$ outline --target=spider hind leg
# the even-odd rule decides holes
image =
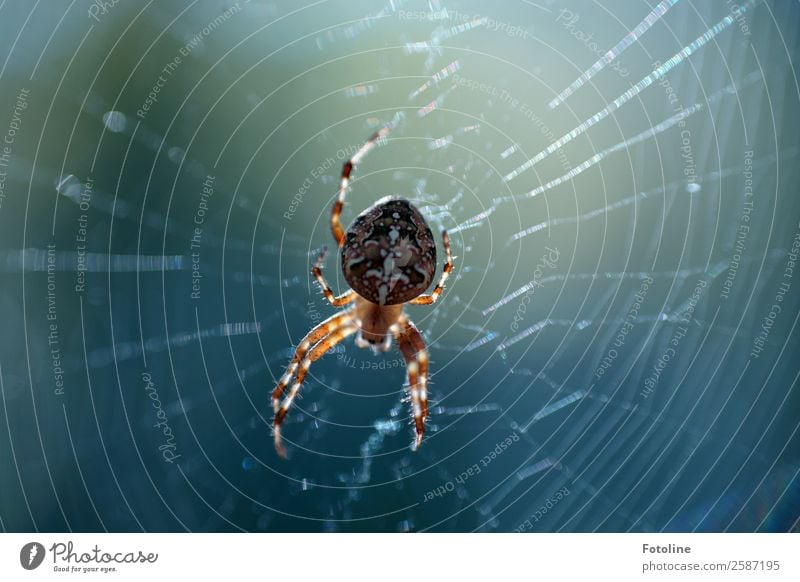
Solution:
[[[349,160],[345,162],[342,171],[339,190],[332,209],[331,222],[331,228],[333,236],[337,244],[340,248],[344,245],[345,235],[340,219],[349,185],[352,172],[360,162],[376,145],[380,140],[386,137],[396,124],[395,120],[374,133]]]

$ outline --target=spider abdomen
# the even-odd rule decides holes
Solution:
[[[425,292],[433,279],[436,268],[436,248],[432,233],[423,216],[415,206],[405,199],[393,197],[384,197],[358,216],[347,230],[341,255],[343,274],[350,287],[368,301],[380,305],[392,305],[405,303]]]

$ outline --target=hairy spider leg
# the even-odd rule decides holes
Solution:
[[[443,243],[446,255],[446,259],[440,279],[432,293],[428,295],[421,295],[409,301],[410,304],[421,305],[429,305],[435,303],[443,291],[446,282],[453,268],[453,262],[450,245],[449,236],[446,230],[442,232]]]
[[[340,219],[346,195],[349,185],[351,173],[355,167],[375,146],[378,141],[386,136],[394,126],[393,123],[385,126],[373,134],[356,153],[356,154],[345,163],[342,170],[340,186],[338,192],[337,198],[333,205],[331,221],[331,227],[334,238],[339,248],[343,246],[345,239],[345,234],[341,224]]]
[[[293,401],[297,395],[304,379],[312,363],[320,358],[344,339],[356,332],[357,326],[348,323],[341,326],[316,344],[305,357],[301,360],[295,381],[289,392],[284,399],[275,415],[273,426],[276,452],[282,457],[286,458],[286,451],[280,435],[280,427]]]
[[[428,364],[428,356],[424,340],[416,327],[404,314],[392,328],[399,348],[407,366],[410,399],[415,427],[415,436],[414,449],[418,448],[422,441],[424,433],[424,424],[428,415],[427,388]]]
[[[348,304],[356,299],[357,294],[351,289],[340,295],[336,296],[326,280],[322,272],[322,265],[327,252],[327,246],[325,246],[320,253],[312,269],[312,273],[315,277],[323,292],[326,298],[333,307],[340,307]]]
[[[428,400],[427,396],[428,370],[429,358],[425,342],[421,334],[413,323],[412,323],[404,313],[400,320],[401,324],[409,327],[411,331],[408,336],[415,351],[418,364],[419,364],[419,381],[420,399],[422,418],[424,422],[428,417]]]
[[[352,319],[352,314],[349,310],[337,313],[322,322],[308,332],[298,345],[291,361],[272,393],[272,399],[273,411],[277,414],[279,407],[280,399],[293,376],[297,370],[299,364],[305,357],[312,345],[321,340],[330,334],[336,331],[344,325],[351,323]]]

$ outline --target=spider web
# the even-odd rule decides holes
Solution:
[[[4,340],[1,368],[4,438],[2,526],[10,530],[481,531],[784,531],[797,528],[798,502],[795,335],[799,291],[790,271],[797,249],[797,136],[790,126],[800,95],[792,67],[798,49],[795,7],[767,2],[699,7],[685,2],[662,2],[638,13],[621,3],[523,4],[490,10],[476,2],[393,2],[376,11],[372,3],[314,3],[291,8],[256,2],[217,7],[117,9],[78,51],[83,32],[65,31],[63,43],[87,72],[65,81],[54,122],[24,136],[10,168],[12,183],[34,195],[32,207],[10,197],[0,211],[6,225],[15,213],[27,229],[6,229],[0,266],[14,284],[4,296],[23,344]],[[457,260],[445,293],[435,306],[407,308],[429,346],[431,415],[422,449],[412,452],[404,363],[397,350],[376,357],[346,340],[314,364],[284,427],[291,460],[281,461],[272,449],[269,395],[304,333],[334,312],[313,284],[309,266],[322,245],[331,244],[329,213],[342,165],[372,132],[392,120],[398,125],[356,168],[343,217],[344,224],[383,195],[401,195],[419,206],[435,233],[447,228]],[[42,50],[56,20],[30,32],[42,69],[10,52],[14,79],[42,82],[43,115],[58,84],[55,56]],[[47,289],[56,288],[59,360],[64,370],[65,395],[53,394],[52,347]],[[137,114],[160,73],[167,79],[150,112]],[[346,289],[333,252],[324,272],[336,291]],[[161,69],[183,49],[190,53],[172,72]],[[33,419],[40,436],[29,440],[22,419]],[[60,146],[35,148],[39,130]],[[119,38],[133,60],[107,49]],[[87,289],[74,289],[82,264]],[[141,26],[141,43],[125,31]]]

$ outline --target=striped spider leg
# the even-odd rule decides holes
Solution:
[[[431,294],[423,294],[409,301],[410,304],[417,305],[429,305],[435,303],[443,291],[446,282],[453,268],[453,258],[451,254],[451,250],[449,236],[446,230],[442,230],[442,237],[446,255],[446,259],[440,279],[436,286]]]
[[[273,430],[276,450],[282,457],[286,458],[286,453],[282,443],[280,427],[293,401],[298,394],[299,390],[311,364],[358,329],[354,324],[351,311],[347,310],[335,314],[312,329],[303,339],[297,347],[294,355],[289,365],[272,393],[272,403],[275,414],[273,425]],[[288,393],[284,396],[285,391],[294,376],[294,381]]]
[[[411,406],[415,429],[414,449],[418,448],[422,441],[424,433],[424,425],[428,416],[427,384],[428,374],[428,353],[421,333],[404,313],[392,328],[393,334],[406,363]]]
[[[376,145],[381,139],[385,138],[394,127],[394,123],[390,123],[375,132],[349,160],[344,164],[341,176],[340,186],[332,209],[331,224],[331,228],[333,236],[337,244],[340,248],[344,245],[345,237],[345,233],[342,227],[340,219],[344,205],[345,197],[349,187],[351,173],[354,169],[363,159]]]

